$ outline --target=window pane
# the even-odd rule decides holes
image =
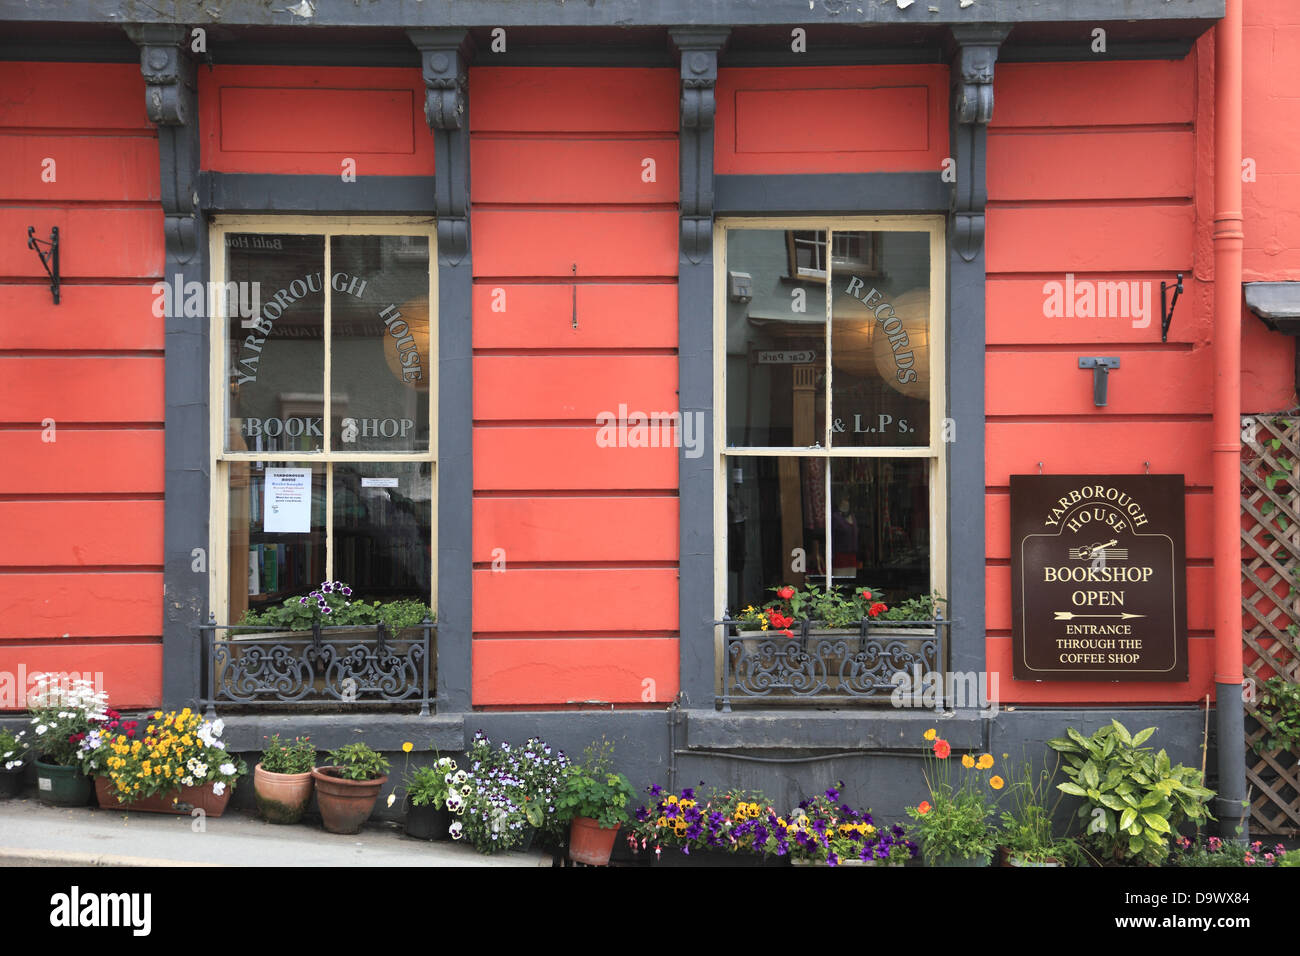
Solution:
[[[428,451],[430,435],[428,389],[430,380],[429,245],[427,236],[348,236],[331,237],[332,296],[331,303],[332,448],[337,451]]]
[[[727,444],[734,446],[824,447],[826,363],[825,233],[776,230],[729,230],[727,234],[726,382]]]
[[[377,463],[343,462],[334,464],[334,577],[349,584],[363,599],[385,601],[410,597],[428,603],[431,590],[432,463],[426,462]]]
[[[321,463],[298,463],[230,462],[229,467],[229,542],[230,622],[238,621],[246,608],[257,610],[281,604],[286,597],[305,593],[326,578],[325,533],[325,466]],[[300,489],[311,501],[295,511],[293,498]],[[268,494],[267,476],[280,476]],[[303,530],[266,530],[269,517],[271,528],[299,528]],[[293,469],[308,470],[308,477],[291,473]]]
[[[923,232],[834,232],[832,239],[832,412],[831,444],[841,446],[924,446],[930,443],[930,236]]]
[[[324,297],[322,282],[324,263],[324,237],[312,236],[235,233],[226,236],[226,278],[236,286],[227,294],[226,373],[229,381],[227,451],[323,450],[323,409],[324,375],[323,331]],[[235,303],[252,303],[254,288],[261,308],[256,316],[241,317]]]
[[[824,567],[826,516],[825,506],[826,458],[764,457],[733,457],[725,460],[728,495],[728,606],[733,612],[750,604],[759,605],[774,597],[768,589],[789,583],[798,586],[810,580]]]
[[[882,589],[890,602],[930,591],[930,518],[929,459],[831,459],[831,550],[835,584]],[[824,576],[811,582],[825,584]]]

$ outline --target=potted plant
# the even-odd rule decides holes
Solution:
[[[647,789],[654,799],[637,809],[628,828],[628,843],[634,852],[653,852],[652,865],[676,867],[693,865],[716,866],[780,866],[789,864],[789,848],[784,839],[786,821],[777,815],[767,798],[761,793],[742,790],[713,791],[698,797],[695,788],[687,787],[676,793],[669,793],[656,784]]]
[[[414,838],[428,840],[445,840],[450,838],[448,830],[452,820],[452,814],[447,805],[448,795],[469,777],[460,771],[454,760],[448,757],[439,757],[432,766],[418,768],[405,779],[406,794],[405,832]]]
[[[312,768],[311,773],[316,783],[317,799],[325,829],[330,833],[353,834],[359,832],[372,812],[387,777],[390,766],[388,760],[362,742],[356,742],[329,752],[330,765]]]
[[[570,764],[565,755],[533,737],[521,747],[513,747],[506,741],[495,747],[480,730],[475,734],[467,755],[468,771],[460,771],[451,782],[460,789],[447,795],[447,808],[456,817],[447,830],[453,839],[467,839],[482,853],[530,849],[537,834],[557,835],[560,818],[557,798]]]
[[[902,865],[917,855],[917,845],[907,840],[902,826],[878,828],[869,812],[851,808],[840,800],[842,782],[820,794],[802,801],[791,811],[786,837],[794,865],[859,866],[886,865]]]
[[[985,867],[990,865],[992,853],[997,843],[996,830],[990,821],[995,809],[989,802],[985,789],[1002,790],[1006,781],[997,773],[984,778],[984,773],[993,768],[992,754],[983,754],[976,758],[969,754],[961,756],[960,783],[952,783],[952,747],[931,728],[923,736],[932,743],[925,759],[923,774],[929,797],[905,812],[916,822],[919,842],[927,866]]]
[[[28,745],[25,739],[26,731],[13,732],[7,729],[0,729],[0,799],[9,799],[17,796],[21,791],[22,776],[27,765]]]
[[[230,632],[223,665],[217,676],[217,682],[236,681],[250,644],[270,642],[289,638],[301,639],[317,633],[323,649],[323,660],[314,645],[302,640],[290,646],[294,654],[310,666],[299,680],[302,693],[332,694],[325,677],[330,663],[377,639],[376,627],[382,624],[390,638],[418,641],[421,635],[416,630],[427,620],[432,623],[436,617],[428,605],[412,599],[403,599],[385,602],[358,600],[351,586],[341,581],[324,581],[308,593],[287,598],[281,604],[258,610],[248,609]],[[254,670],[261,665],[258,657],[253,663]],[[336,686],[332,696],[338,697]]]
[[[300,822],[310,801],[313,790],[312,770],[316,760],[316,749],[308,737],[296,737],[291,744],[285,744],[277,733],[267,740],[260,759],[254,768],[254,790],[260,814],[268,822],[275,824],[295,824]]]
[[[1055,867],[1079,862],[1082,855],[1076,843],[1071,838],[1055,836],[1052,823],[1055,808],[1064,794],[1060,794],[1051,809],[1044,806],[1045,797],[1059,766],[1059,762],[1050,770],[1045,768],[1036,775],[1027,761],[1022,762],[1019,771],[1007,771],[1011,782],[1006,791],[1010,806],[1001,813],[1001,865],[1013,867]]]
[[[82,769],[83,741],[107,718],[107,694],[96,691],[90,681],[80,680],[64,683],[52,674],[37,674],[35,678],[36,686],[28,700],[32,736],[30,745],[36,754],[34,762],[37,774],[38,796],[41,802],[56,806],[85,806],[90,802],[92,782]]]
[[[221,736],[224,731],[223,720],[209,721],[186,707],[180,711],[155,711],[138,740],[134,728],[121,726],[93,732],[84,740],[83,766],[87,773],[94,773],[95,792],[101,808],[122,808],[138,811],[183,814],[198,808],[210,817],[220,817],[228,804],[236,782],[247,770],[242,759],[228,752]]]
[[[612,771],[612,745],[603,737],[601,742],[588,748],[582,763],[569,765],[556,804],[561,816],[571,821],[569,855],[573,861],[589,865],[603,866],[608,864],[620,826],[628,820],[627,805],[636,795],[626,776]]]
[[[1115,719],[1088,737],[1070,727],[1066,737],[1049,740],[1047,745],[1063,755],[1066,764],[1063,771],[1068,780],[1057,785],[1060,791],[1083,799],[1077,815],[1086,824],[1086,838],[1105,860],[1114,863],[1163,864],[1170,853],[1170,837],[1183,822],[1199,825],[1211,818],[1207,803],[1215,793],[1204,787],[1200,770],[1182,765],[1172,765],[1166,752],[1140,746],[1156,732],[1154,726],[1132,734]]]

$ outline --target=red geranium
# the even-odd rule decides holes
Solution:
[[[871,605],[867,613],[872,617],[876,617],[888,609],[884,603],[876,602]]]
[[[873,599],[873,595],[871,591],[863,589],[862,596],[865,600],[870,601]]]
[[[777,591],[777,596],[783,600],[789,600],[794,596],[795,590],[792,586],[786,585]]]
[[[934,741],[933,748],[934,754],[941,759],[947,759],[951,752],[951,745],[945,740],[939,738]]]
[[[767,611],[770,624],[777,630],[788,628],[794,623],[794,618],[786,616],[774,607]]]

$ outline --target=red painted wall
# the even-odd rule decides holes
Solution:
[[[354,161],[356,177],[371,175],[433,175],[435,150],[424,116],[425,87],[419,68],[352,68],[219,66],[198,71],[202,167],[223,172],[342,175],[346,158]]]
[[[1212,265],[1199,203],[1212,184],[1198,143],[1208,136],[1201,107],[1213,87],[1197,87],[1199,50],[1183,61],[1000,64],[996,73],[994,118],[989,133],[986,317],[987,663],[999,676],[999,692],[1004,702],[1167,702],[1199,700],[1212,685],[1212,557],[1210,424],[1213,381],[1211,294]],[[1173,684],[1018,682],[1011,679],[1009,475],[1037,473],[1041,461],[1045,473],[1143,473],[1183,473],[1186,483],[1190,682]],[[1131,307],[1121,317],[1061,317],[1046,310],[1047,282],[1066,283],[1069,273],[1075,282],[1136,282],[1151,290],[1151,310]],[[1110,376],[1108,407],[1093,406],[1091,375],[1076,368],[1079,355],[1118,355],[1122,368]],[[1183,271],[1187,282],[1167,344],[1160,344],[1159,282]]]
[[[770,174],[937,170],[948,153],[948,70],[945,65],[917,65],[767,69],[751,68],[720,69],[716,88],[715,169],[718,174]]]
[[[494,68],[471,69],[474,301],[473,703],[478,707],[562,706],[591,701],[648,707],[671,700],[678,690],[677,449],[600,447],[596,422],[600,413],[677,411],[677,292],[678,77],[674,70]]]
[[[1244,6],[1243,125],[1243,158],[1253,162],[1244,172],[1243,205],[1245,238],[1243,281],[1300,281],[1300,170],[1297,166],[1296,130],[1300,127],[1300,97],[1295,90],[1295,77],[1300,74],[1300,8],[1291,0],[1251,0]],[[1297,405],[1294,375],[1295,339],[1268,330],[1256,316],[1243,314],[1242,401],[1245,412],[1281,411]]]
[[[145,115],[144,84],[137,64],[79,64],[0,62],[0,233],[10,238],[0,248],[0,457],[7,464],[0,472],[0,710],[22,705],[27,676],[46,670],[99,679],[115,703],[124,706],[153,706],[161,697],[163,518],[163,318],[154,317],[152,284],[162,276],[164,257],[157,138]],[[62,283],[61,305],[54,306],[37,256],[20,241],[30,224],[42,239],[59,227]]]

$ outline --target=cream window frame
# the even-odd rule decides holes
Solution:
[[[397,452],[344,452],[331,449],[333,407],[329,397],[332,366],[332,284],[322,282],[325,299],[323,322],[323,447],[320,451],[231,452],[226,449],[229,379],[226,367],[226,319],[223,296],[216,296],[218,306],[210,318],[209,419],[210,453],[209,568],[209,606],[219,623],[232,624],[229,618],[229,483],[231,462],[318,462],[326,466],[325,528],[326,579],[334,580],[333,465],[337,462],[429,462],[431,487],[430,548],[431,562],[429,606],[437,612],[437,519],[438,513],[437,422],[438,363],[437,232],[433,217],[392,216],[388,217],[261,216],[233,215],[215,217],[209,227],[210,279],[216,288],[224,285],[226,274],[225,238],[228,233],[259,233],[267,235],[320,235],[324,237],[323,274],[332,275],[330,237],[338,235],[383,236],[422,236],[428,239],[429,306],[428,419],[431,426],[427,451]]]
[[[943,439],[947,393],[946,222],[940,216],[866,216],[862,217],[728,217],[715,220],[713,240],[715,272],[713,313],[714,331],[714,490],[715,620],[720,620],[727,605],[728,568],[727,507],[727,459],[745,457],[929,459],[930,553],[930,588],[946,595],[947,569],[947,444]],[[727,446],[726,409],[727,232],[731,230],[764,230],[781,231],[826,230],[828,250],[832,247],[834,231],[919,232],[929,233],[930,279],[930,442],[928,446],[832,446],[830,438],[832,421],[830,404],[833,391],[832,313],[833,295],[826,295],[826,353],[825,424],[821,447]],[[826,469],[826,495],[830,501],[831,468]],[[827,282],[834,281],[835,270],[832,264]],[[719,637],[719,649],[725,641]]]

